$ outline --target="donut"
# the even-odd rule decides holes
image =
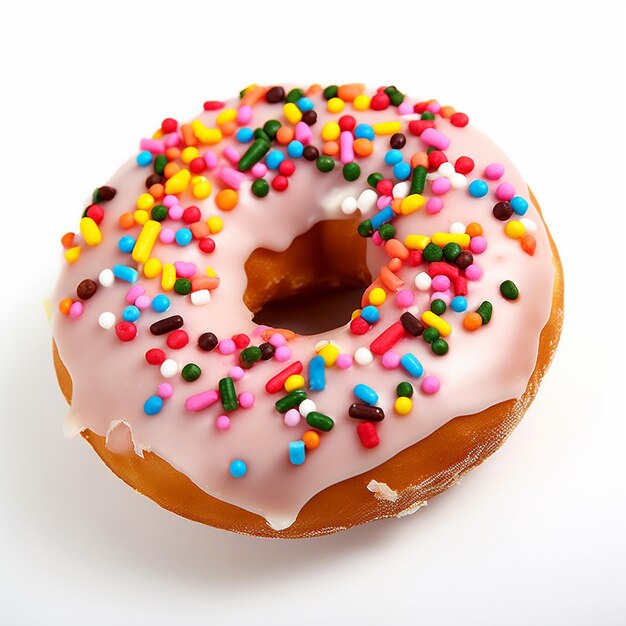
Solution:
[[[392,85],[372,90],[360,84],[300,87],[250,85],[231,101],[205,101],[203,111],[188,124],[166,117],[154,133],[140,140],[138,152],[88,198],[76,231],[62,236],[62,268],[52,300],[53,357],[58,381],[70,407],[64,426],[69,437],[80,434],[116,476],[167,510],[213,527],[256,536],[294,538],[324,535],[370,521],[413,513],[496,451],[519,422],[537,392],[558,344],[563,316],[563,275],[558,253],[533,194],[507,156],[471,124],[466,114],[432,100],[414,100]]]

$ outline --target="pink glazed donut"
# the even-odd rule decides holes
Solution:
[[[140,140],[139,151],[86,203],[78,232],[63,235],[64,265],[54,294],[53,345],[57,377],[71,408],[65,424],[70,435],[81,434],[117,476],[165,508],[209,525],[251,535],[294,538],[326,534],[379,518],[411,514],[498,448],[522,417],[550,363],[560,335],[563,310],[563,277],[558,255],[535,200],[518,171],[493,143],[470,125],[468,116],[436,101],[413,100],[391,85],[368,91],[363,84],[301,88],[250,86],[229,102],[207,101],[200,116],[183,125],[168,117],[151,137]]]

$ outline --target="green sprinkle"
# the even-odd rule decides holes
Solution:
[[[484,301],[478,308],[476,312],[481,316],[483,325],[488,324],[492,316],[493,308],[492,304],[488,301]]]
[[[413,396],[414,390],[413,386],[407,381],[403,381],[397,385],[396,391],[397,397],[407,397],[409,398]]]
[[[384,91],[385,94],[389,96],[391,104],[396,107],[400,105],[404,101],[405,95],[400,92],[395,87],[391,86],[392,87],[387,87]]]
[[[272,119],[270,119],[263,125],[263,129],[270,139],[273,140],[275,139],[277,131],[281,128],[282,125],[280,121]]]
[[[336,97],[338,93],[338,86],[336,85],[330,85],[323,90],[323,95],[326,100],[330,100],[332,98]]]
[[[513,301],[517,300],[519,296],[519,291],[517,287],[514,282],[510,280],[505,280],[500,286],[500,291],[503,297],[508,300]]]
[[[378,232],[381,238],[385,241],[392,239],[395,235],[395,229],[393,225],[387,223],[379,226]]]
[[[434,114],[428,111],[426,111],[421,115],[421,119],[424,120],[434,120],[435,118]]]
[[[261,198],[266,196],[269,191],[269,183],[265,179],[259,178],[253,182],[251,187],[252,193],[256,196]]]
[[[343,170],[343,176],[345,180],[351,182],[356,180],[360,177],[361,169],[359,165],[355,162],[351,162],[344,165]]]
[[[424,191],[427,173],[427,168],[419,164],[413,171],[411,181],[410,194],[420,194]]]
[[[433,353],[440,356],[445,354],[448,352],[449,348],[448,342],[441,338],[439,338],[432,342],[431,347]]]
[[[440,316],[446,311],[447,306],[444,300],[437,298],[431,302],[430,310],[437,315]]]
[[[375,172],[370,174],[367,178],[367,182],[371,187],[376,188],[376,187],[378,183],[379,182],[384,179],[384,177],[381,173]]]
[[[230,377],[219,379],[218,388],[221,402],[224,410],[229,411],[237,409],[239,405],[234,384],[234,380]]]
[[[443,256],[443,251],[441,247],[431,242],[424,248],[423,253],[423,258],[428,262],[438,262],[442,260]]]
[[[192,289],[192,285],[191,281],[185,278],[177,278],[174,284],[174,290],[177,294],[182,295],[188,295]]]
[[[299,88],[295,88],[290,90],[287,95],[285,99],[286,103],[295,103],[299,100],[305,95],[303,90]]]
[[[312,427],[326,432],[330,431],[334,425],[334,421],[328,416],[324,414],[320,413],[316,411],[312,411],[307,414],[306,420],[307,424]]]
[[[255,362],[260,360],[262,355],[260,348],[256,346],[250,346],[241,351],[240,356],[241,362],[244,367],[248,368],[252,366]]]
[[[157,155],[154,161],[154,170],[155,174],[162,176],[164,173],[165,168],[168,162],[166,155]]]
[[[263,129],[263,128],[259,127],[254,130],[253,135],[254,139],[262,139],[268,142],[271,142],[271,139]]]
[[[439,331],[433,327],[427,327],[424,331],[422,336],[427,343],[431,344],[438,339],[439,339],[440,335]]]
[[[306,392],[303,390],[295,390],[290,393],[277,401],[275,404],[275,409],[281,413],[285,413],[287,411],[292,408],[296,408],[306,397]]]
[[[371,220],[367,219],[358,224],[357,228],[358,232],[361,237],[371,237],[374,232],[373,228],[371,224]]]
[[[443,254],[446,260],[451,263],[454,263],[463,250],[460,245],[454,242],[450,242],[444,246],[443,250]]]
[[[271,144],[267,141],[263,139],[257,139],[251,145],[238,162],[238,170],[244,172],[250,169],[254,165],[262,159],[265,154],[269,151]]]
[[[193,363],[188,363],[183,367],[181,371],[181,375],[184,380],[188,382],[192,382],[198,379],[201,375],[201,368],[197,365]]]
[[[335,165],[335,161],[331,157],[327,156],[318,156],[316,163],[317,169],[321,172],[327,173],[333,170]]]
[[[151,210],[151,218],[152,220],[160,222],[167,218],[168,210],[165,206],[161,205],[154,205]]]

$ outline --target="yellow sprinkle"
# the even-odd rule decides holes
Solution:
[[[318,353],[324,360],[326,367],[332,367],[335,363],[339,354],[339,349],[333,344],[328,343],[328,344],[321,348]]]
[[[160,222],[153,220],[147,220],[143,226],[132,251],[132,259],[139,263],[145,263],[149,258],[160,231],[161,230],[161,226]]]
[[[164,264],[162,268],[161,286],[164,291],[170,291],[173,289],[176,278],[176,270],[174,264]]]
[[[150,279],[155,278],[161,274],[162,268],[162,263],[159,259],[155,258],[149,258],[145,263],[143,268],[143,272],[146,278]]]
[[[375,124],[372,127],[376,135],[390,135],[401,131],[401,123],[398,121],[394,121],[392,122],[383,122]]]
[[[423,235],[415,234],[411,234],[406,237],[404,241],[404,245],[411,250],[423,250],[431,241],[430,237]]]
[[[407,397],[399,397],[395,400],[394,407],[397,414],[402,415],[406,415],[411,412],[413,404],[411,398]]]
[[[150,210],[154,206],[155,202],[153,196],[148,193],[143,193],[137,198],[136,205],[137,208],[143,210]]]
[[[432,242],[438,246],[443,247],[449,243],[455,243],[464,248],[469,247],[470,240],[470,236],[464,233],[458,234],[453,233],[435,232],[432,236]]]
[[[217,272],[211,267],[207,266],[205,272],[206,270],[206,274],[211,277],[215,277],[217,276]]]
[[[369,294],[369,303],[375,306],[379,306],[384,303],[387,297],[385,290],[379,287],[375,287]]]
[[[223,228],[223,220],[216,216],[208,218],[207,223],[208,227],[211,234],[216,234],[220,232]]]
[[[344,109],[345,103],[343,100],[337,97],[333,97],[328,101],[327,106],[329,112],[334,113],[339,113]]]
[[[365,94],[361,94],[356,96],[353,102],[353,107],[354,105],[355,110],[361,111],[368,110],[370,107],[371,98]]]
[[[219,143],[222,139],[222,132],[218,129],[212,129],[205,126],[201,121],[196,119],[191,123],[192,131],[199,141],[205,144],[211,145]]]
[[[193,186],[193,196],[198,199],[204,199],[210,196],[212,191],[212,187],[208,180],[204,180],[197,183]]]
[[[442,318],[431,311],[424,311],[421,317],[423,322],[439,331],[440,335],[444,337],[448,336],[451,332],[451,328],[447,321]]]
[[[291,375],[285,380],[284,387],[287,392],[291,392],[298,389],[303,388],[305,384],[304,378],[300,375]]]
[[[216,122],[219,126],[236,120],[237,116],[237,109],[225,109],[220,112],[216,118]]]
[[[418,194],[411,194],[402,199],[400,206],[400,212],[404,215],[411,214],[421,209],[426,203],[426,199],[422,195]]]
[[[152,139],[160,139],[162,138],[164,134],[161,128],[160,128],[154,132],[152,136]]]
[[[520,239],[526,234],[526,230],[522,222],[518,220],[512,220],[506,223],[505,230],[505,234],[509,237],[513,239]]]
[[[302,112],[298,108],[295,103],[286,103],[283,107],[283,112],[287,120],[292,124],[296,124],[301,121],[302,117]]]
[[[102,239],[102,234],[96,222],[91,217],[83,217],[80,222],[80,231],[87,245],[91,246],[95,246],[101,243]]]
[[[136,224],[141,225],[145,224],[148,220],[150,218],[150,214],[145,210],[137,210],[133,212],[133,217],[134,219]]]
[[[363,309],[356,309],[352,312],[351,316],[351,320],[355,319],[357,317],[361,314],[362,310]]]
[[[78,259],[80,255],[81,251],[81,246],[75,246],[64,251],[64,256],[67,262],[71,264],[75,263]]]
[[[179,194],[185,191],[190,181],[191,175],[188,169],[181,169],[168,180],[165,185],[165,194]]]
[[[184,163],[189,164],[191,161],[199,156],[199,152],[197,148],[193,146],[189,146],[182,150],[181,159]]]
[[[321,136],[324,141],[333,141],[339,138],[341,131],[338,122],[327,122],[322,128],[321,132]]]

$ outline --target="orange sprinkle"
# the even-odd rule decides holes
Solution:
[[[181,150],[177,147],[172,146],[166,149],[165,155],[168,161],[173,161],[178,159],[179,158],[181,154]]]
[[[334,141],[328,141],[323,144],[322,148],[322,152],[324,155],[333,156],[338,154],[339,150],[339,146],[338,142]]]
[[[482,326],[482,319],[480,315],[476,312],[471,312],[464,317],[463,324],[464,328],[470,331],[474,331]]]
[[[290,143],[293,139],[294,135],[294,130],[289,126],[281,126],[278,130],[276,134],[276,139],[280,145],[286,145]]]
[[[72,247],[73,247],[73,243],[75,235],[76,234],[72,232],[68,232],[63,235],[61,239],[61,243],[64,249],[68,249]]]
[[[421,165],[427,168],[429,167],[429,161],[428,156],[426,152],[415,152],[411,157],[410,162],[412,169],[420,165]]]
[[[322,92],[323,90],[322,86],[319,84],[313,84],[307,89],[306,94],[307,96],[311,96]]]
[[[365,91],[365,85],[360,83],[353,83],[339,86],[337,96],[345,102],[353,102],[356,97],[361,94]]]
[[[296,333],[287,329],[276,328],[272,329],[268,329],[261,334],[261,338],[265,341],[269,341],[270,337],[275,334],[279,334],[283,336],[285,340],[289,342],[296,338]]]
[[[314,431],[310,430],[305,432],[302,436],[302,440],[305,444],[305,448],[310,450],[315,449],[319,446],[320,442],[320,437],[318,433]]]
[[[368,156],[372,153],[373,149],[373,143],[369,140],[365,138],[357,138],[353,143],[353,148],[356,155],[361,156]]]
[[[202,239],[210,234],[210,230],[208,225],[204,222],[197,222],[189,225],[189,229],[190,229],[195,239]]]
[[[129,229],[135,227],[135,220],[132,212],[124,212],[119,218],[119,222],[120,226],[124,229]]]
[[[263,98],[269,89],[269,87],[251,86],[246,91],[244,95],[241,100],[241,105],[247,105],[252,106],[256,104],[261,98]]]
[[[400,207],[402,202],[402,198],[395,198],[391,203],[391,207],[394,213],[399,214],[401,213]]]
[[[525,252],[531,256],[533,256],[536,250],[536,238],[532,235],[529,234],[522,237],[521,242],[521,246],[524,252]]]
[[[61,313],[68,316],[70,308],[74,301],[70,298],[65,298],[59,302],[58,308]]]
[[[157,200],[163,198],[165,194],[164,187],[163,185],[157,183],[157,184],[152,185],[148,190],[150,195]]]
[[[385,249],[388,255],[392,258],[397,258],[401,260],[406,260],[409,256],[409,251],[404,244],[400,241],[396,239],[389,239],[385,244]]]
[[[229,121],[219,126],[223,136],[231,136],[235,133],[237,129],[237,125],[236,121]]]
[[[197,276],[191,279],[192,285],[192,291],[196,291],[205,289],[212,290],[216,289],[219,285],[220,281],[219,277],[213,276]]]
[[[386,266],[381,268],[380,274],[380,278],[385,287],[387,287],[388,290],[393,292],[398,290],[405,282],[397,276]]]
[[[167,179],[172,178],[179,170],[180,172],[180,168],[178,164],[174,162],[170,162],[165,166],[164,171],[164,175]]]
[[[220,191],[217,195],[215,199],[216,204],[218,208],[224,211],[229,211],[233,209],[237,206],[238,200],[238,195],[236,191],[231,189],[225,189]]]
[[[390,260],[387,265],[387,269],[388,267],[394,274],[400,271],[404,265],[402,260],[396,257],[391,259]]]
[[[449,119],[456,111],[453,106],[445,105],[447,106],[442,106],[439,113],[441,117],[445,119]]]
[[[181,124],[180,130],[183,140],[184,146],[195,146],[199,145],[199,139],[195,135],[192,129],[191,124]]]
[[[483,234],[483,230],[480,224],[476,222],[471,222],[466,228],[466,234],[472,237],[480,236]]]

